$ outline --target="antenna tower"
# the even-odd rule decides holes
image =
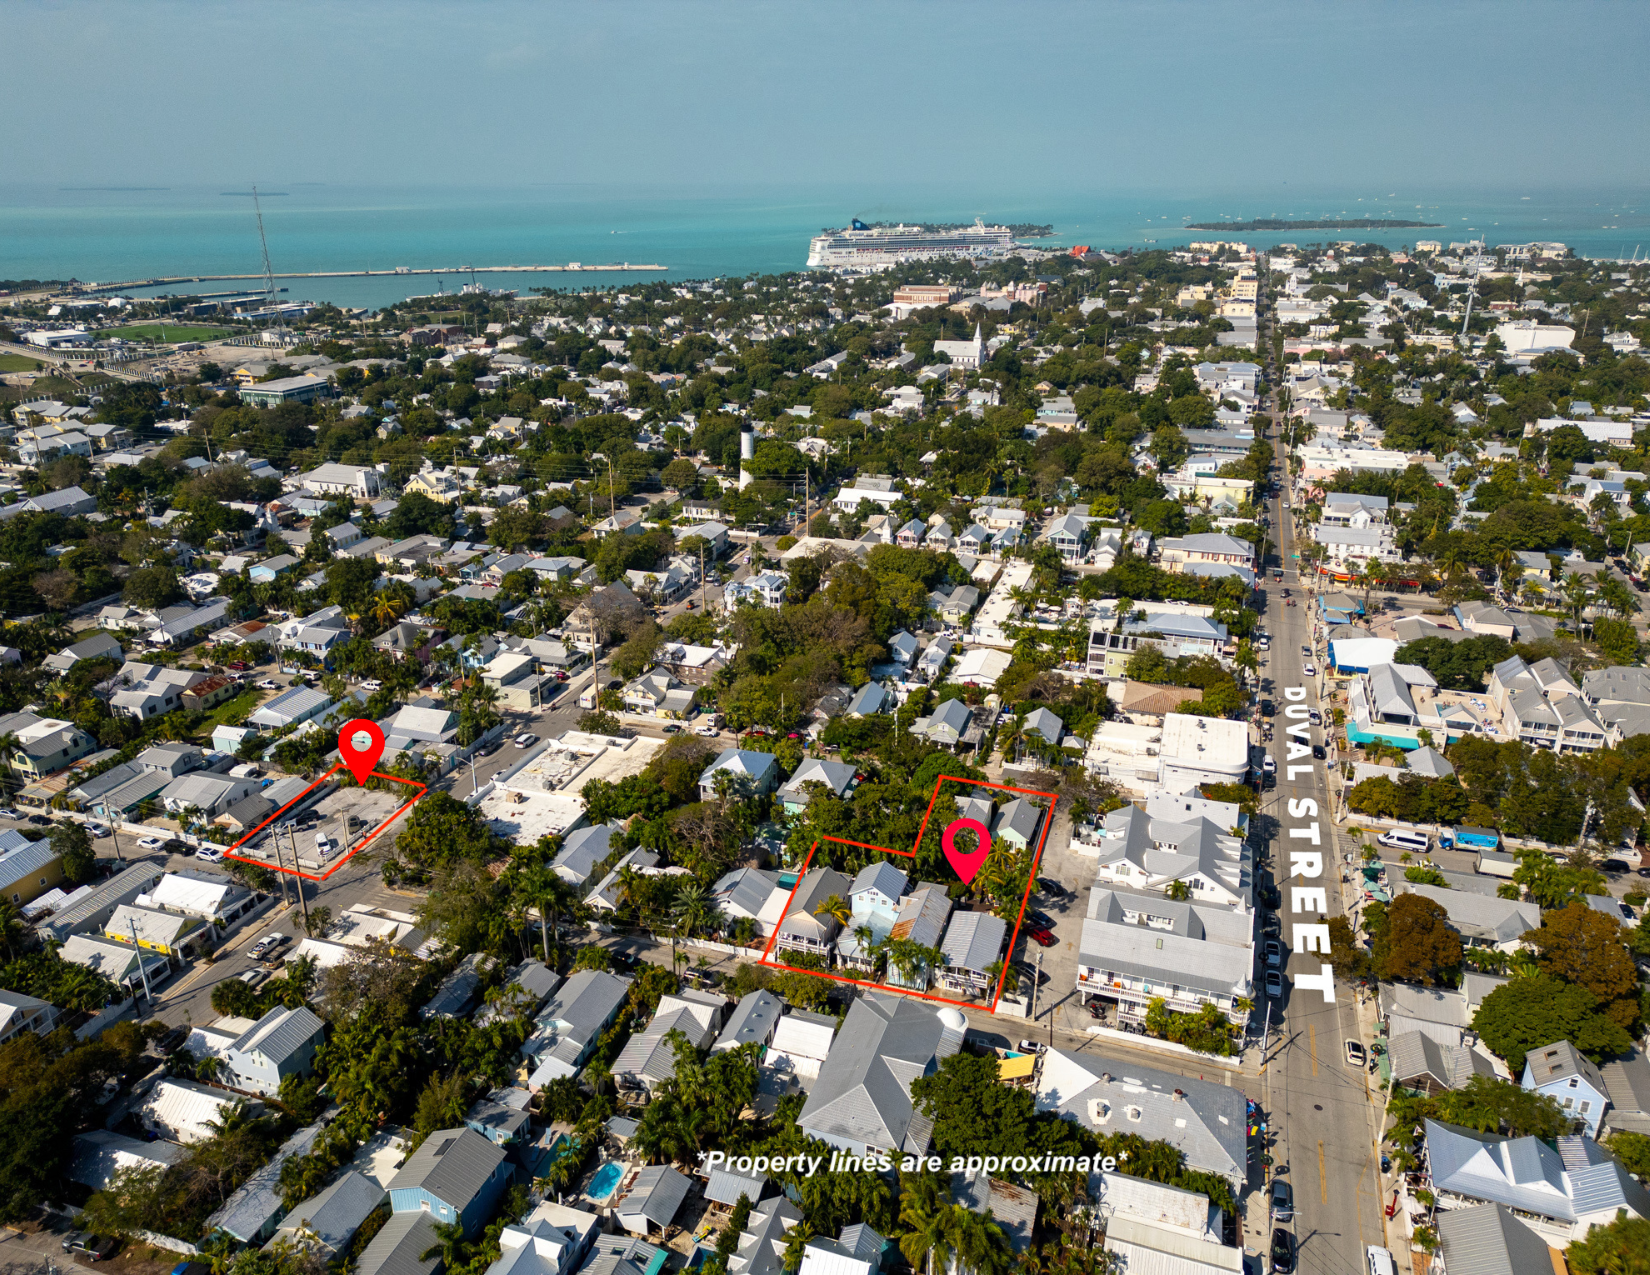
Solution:
[[[265,288],[265,307],[268,318],[273,318],[273,311],[276,304],[276,293],[268,247],[261,215],[261,204],[255,183],[252,189],[254,200],[256,220],[260,241]]]

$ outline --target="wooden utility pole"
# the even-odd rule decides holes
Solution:
[[[298,897],[304,928],[306,935],[310,932],[309,920],[303,886],[303,878],[297,874],[299,855],[295,831],[289,827],[288,832],[291,839],[291,845],[294,863],[294,882]]]

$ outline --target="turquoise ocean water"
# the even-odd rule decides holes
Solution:
[[[1100,248],[1169,246],[1216,234],[1184,230],[1184,222],[1262,217],[1374,217],[1437,221],[1441,229],[1349,232],[1347,236],[1397,245],[1424,238],[1510,242],[1559,239],[1589,257],[1650,256],[1650,192],[1640,190],[1452,192],[1350,191],[1225,193],[1048,191],[997,198],[953,190],[825,189],[677,191],[639,187],[548,186],[516,189],[373,189],[272,183],[262,188],[264,224],[275,271],[441,267],[443,275],[278,281],[287,298],[376,307],[412,295],[455,290],[470,278],[462,266],[629,262],[664,263],[668,273],[481,274],[488,287],[513,288],[621,285],[643,279],[685,279],[800,269],[812,235],[851,219],[1036,222],[1055,226],[1049,245],[1087,244]],[[257,273],[261,258],[249,186],[109,188],[87,186],[39,188],[0,185],[0,278],[67,278],[106,281],[192,273]],[[1343,237],[1318,231],[1241,236],[1259,246]],[[252,285],[218,281],[163,291],[226,291]]]

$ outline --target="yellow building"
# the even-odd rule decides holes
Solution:
[[[19,833],[12,831],[0,835],[0,846],[14,843],[0,852],[0,896],[19,906],[29,903],[47,891],[62,884],[64,877],[61,860],[47,839],[29,842]]]

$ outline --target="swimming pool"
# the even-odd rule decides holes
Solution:
[[[789,889],[794,888],[799,878],[799,873],[792,871],[777,873],[777,879],[778,883],[782,888]]]
[[[624,1175],[624,1165],[616,1161],[606,1161],[598,1168],[585,1192],[588,1198],[596,1202],[605,1202],[615,1191]]]

